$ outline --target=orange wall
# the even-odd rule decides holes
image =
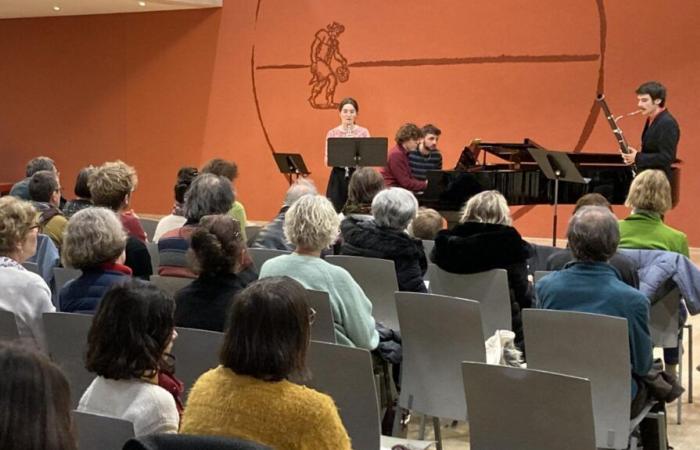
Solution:
[[[302,152],[319,187],[325,189],[327,174],[322,158],[326,131],[338,123],[337,112],[312,108],[307,100],[310,93],[309,52],[316,32],[335,20],[346,28],[339,38],[340,50],[350,65],[350,79],[336,88],[335,100],[352,95],[362,106],[358,120],[376,136],[391,136],[403,121],[433,122],[443,129],[441,145],[448,166],[455,161],[461,148],[474,137],[492,141],[516,141],[529,136],[552,150],[615,151],[615,140],[601,116],[586,127],[596,90],[602,84],[614,113],[635,110],[634,88],[647,79],[658,79],[669,87],[669,107],[682,126],[679,157],[684,160],[680,204],[668,217],[669,224],[687,231],[693,246],[700,246],[700,225],[693,218],[693,198],[700,190],[700,178],[690,176],[700,164],[695,148],[700,141],[700,131],[692,128],[700,109],[694,95],[700,89],[700,32],[692,20],[700,14],[700,3],[685,0],[621,2],[597,0],[528,2],[520,0],[418,2],[334,1],[226,0],[222,9],[159,13],[7,20],[0,21],[0,54],[4,58],[0,79],[0,181],[21,179],[25,162],[37,153],[56,158],[69,194],[78,168],[118,157],[136,166],[141,181],[133,203],[138,212],[165,213],[170,209],[173,177],[180,165],[198,165],[216,155],[237,160],[241,174],[237,189],[252,219],[269,219],[279,207],[286,183],[273,164],[270,150]],[[516,225],[526,236],[546,236],[550,233],[550,206],[518,210]],[[621,123],[632,145],[638,145],[643,122],[635,116]],[[628,212],[622,207],[615,210],[621,218]],[[567,218],[571,208],[563,207],[561,214]]]

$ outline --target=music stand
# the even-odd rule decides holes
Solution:
[[[328,156],[327,167],[382,167],[386,165],[388,144],[388,139],[384,137],[373,137],[369,138],[328,138],[327,144],[328,148]]]
[[[293,153],[274,153],[274,158],[280,172],[285,175],[290,185],[300,176],[306,176],[310,174],[306,166],[301,154]]]
[[[529,147],[528,151],[546,178],[550,180],[554,180],[554,200],[553,223],[553,246],[556,247],[557,226],[558,212],[558,194],[560,181],[582,184],[588,184],[566,153],[562,152],[545,150],[539,148]]]

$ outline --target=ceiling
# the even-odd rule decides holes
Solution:
[[[221,7],[223,0],[0,0],[0,19],[31,17],[49,17],[79,15],[161,11],[217,7]]]

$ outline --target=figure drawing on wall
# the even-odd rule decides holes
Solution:
[[[345,83],[349,78],[349,70],[346,58],[341,54],[338,37],[346,29],[342,24],[334,22],[317,31],[311,46],[310,56],[311,60],[310,68],[312,77],[309,83],[312,87],[309,102],[314,109],[335,109],[338,105],[333,99],[338,82]]]

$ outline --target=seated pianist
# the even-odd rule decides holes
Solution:
[[[411,169],[409,163],[408,153],[416,150],[423,135],[422,130],[412,123],[406,123],[400,127],[395,136],[396,146],[390,150],[387,159],[386,165],[381,171],[386,187],[400,187],[413,192],[420,192],[426,189],[428,182],[417,179],[412,175]]]

